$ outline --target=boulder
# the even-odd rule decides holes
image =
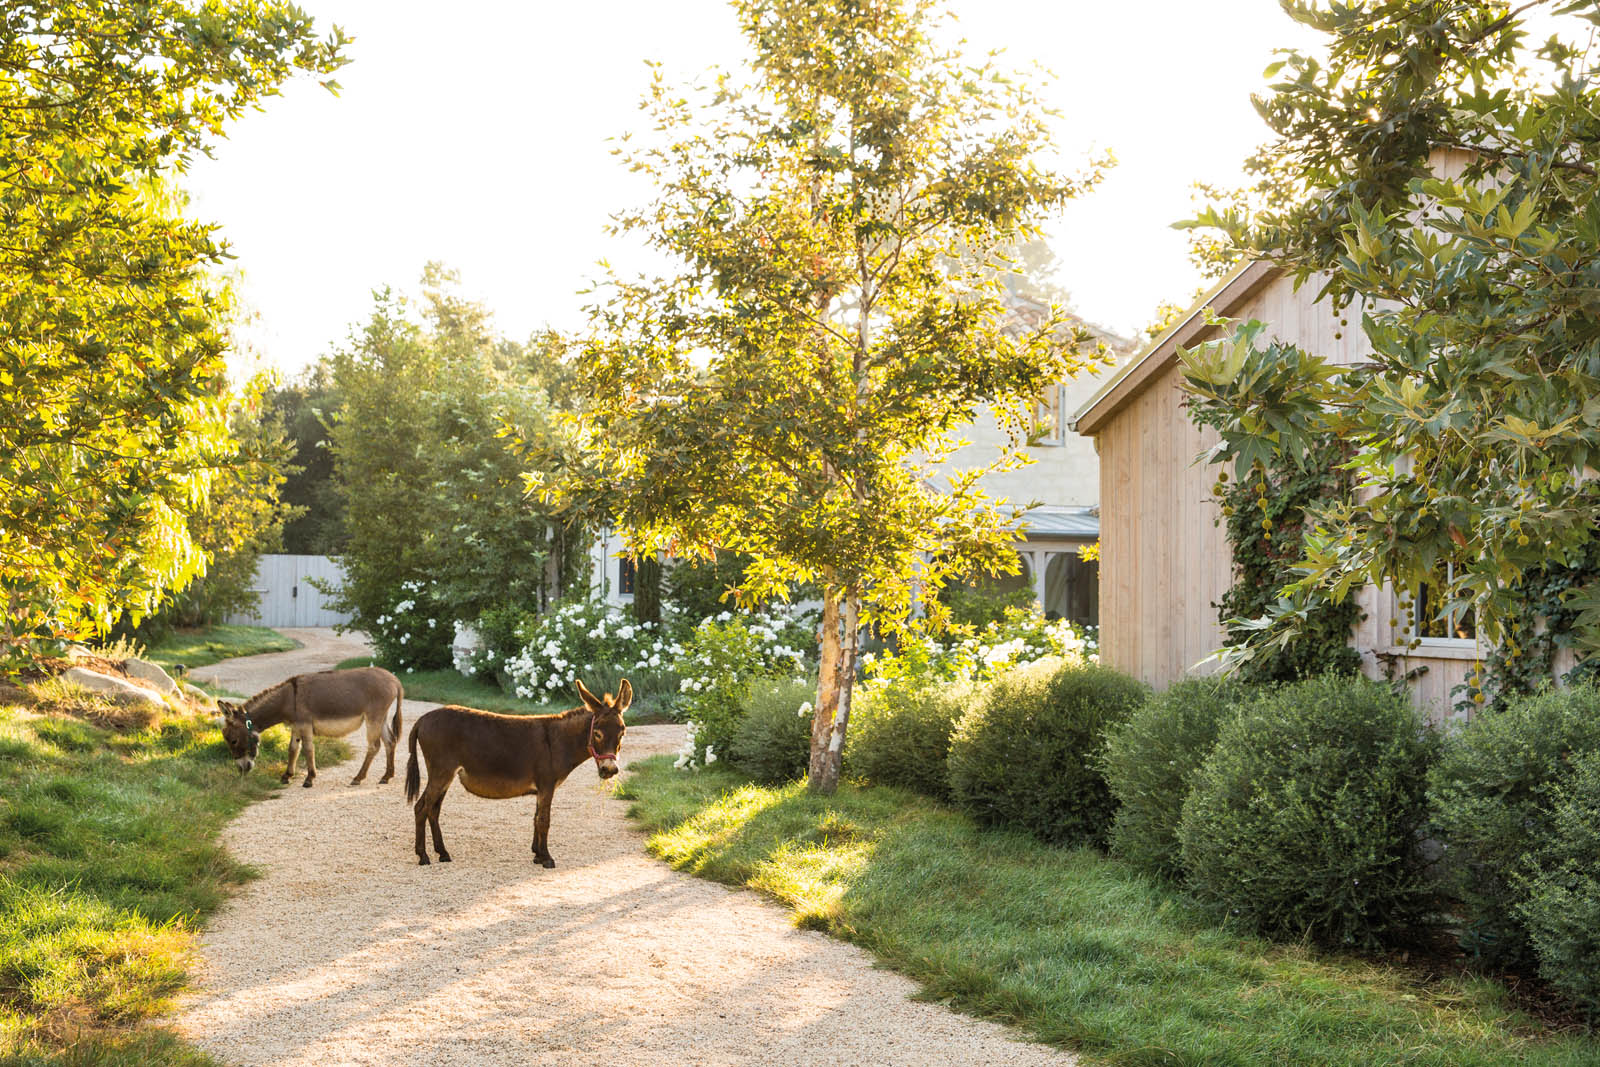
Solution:
[[[150,683],[153,688],[166,695],[181,698],[182,692],[176,682],[158,665],[131,657],[123,663],[123,669],[130,676]]]
[[[100,694],[115,702],[126,704],[148,704],[158,707],[162,707],[162,702],[156,693],[125,679],[79,667],[67,669],[61,676],[62,680]]]
[[[215,697],[199,687],[183,681],[180,685],[185,696],[192,702],[210,706],[215,705]]]

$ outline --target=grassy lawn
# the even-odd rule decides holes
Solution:
[[[266,627],[235,625],[216,625],[194,630],[178,630],[147,650],[146,658],[166,668],[179,664],[187,668],[207,666],[229,658],[289,650],[300,646],[298,642]]]
[[[672,770],[670,756],[638,763],[621,788],[633,815],[652,831],[648,848],[678,869],[768,894],[793,909],[797,923],[859,943],[923,984],[926,996],[975,1014],[1017,1024],[1040,1039],[1117,1065],[1412,1064],[1442,1067],[1600,1064],[1600,1038],[1546,1033],[1537,1021],[1516,1012],[1491,982],[1453,977],[1426,981],[1405,969],[1274,945],[1219,929],[1176,893],[1095,852],[1050,848],[1022,835],[978,831],[966,817],[922,798],[892,789],[843,786],[833,798],[811,797],[800,784],[764,789],[718,767],[692,774]]]
[[[24,690],[0,686],[0,1063],[127,1065],[194,1065],[214,1062],[154,1022],[184,986],[195,930],[231,890],[250,876],[216,841],[222,826],[248,804],[280,789],[273,767],[285,756],[282,730],[263,737],[263,767],[241,778],[208,716],[169,715],[147,727],[119,730],[99,727],[64,710],[86,711],[85,698],[65,699],[50,683]],[[317,753],[328,763],[348,756],[349,748],[319,740]]]
[[[507,693],[494,682],[465,676],[450,668],[415,672],[396,672],[408,699],[438,702],[510,714],[543,714],[560,712],[576,705],[578,701],[575,695],[552,702],[525,699]],[[630,726],[674,721],[654,704],[640,699],[626,717]],[[370,656],[343,660],[336,666],[340,669],[370,666],[374,661]]]

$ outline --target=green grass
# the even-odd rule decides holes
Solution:
[[[290,650],[301,646],[298,642],[267,627],[235,625],[216,625],[194,630],[177,630],[147,649],[145,658],[166,668],[180,664],[187,668],[207,666],[229,658]]]
[[[857,942],[923,984],[925,996],[982,1016],[1016,1024],[1046,1042],[1078,1050],[1100,1062],[1122,1065],[1429,1065],[1433,1067],[1600,1064],[1600,1039],[1549,1032],[1508,1005],[1503,990],[1489,981],[1466,978],[1423,980],[1412,972],[1365,959],[1333,957],[1244,937],[1220,928],[1173,891],[1094,851],[1051,848],[1019,834],[980,831],[965,817],[925,799],[893,789],[843,786],[834,797],[811,797],[800,784],[765,789],[719,767],[692,774],[672,770],[670,756],[638,763],[621,788],[633,815],[652,831],[649,850],[681,870],[769,894],[792,909],[797,923]]]
[[[578,704],[576,696],[552,702],[527,699],[508,694],[494,682],[463,675],[450,667],[416,672],[396,671],[408,699],[437,702],[511,714],[545,714],[563,711]],[[653,703],[638,699],[626,717],[630,726],[673,721]],[[374,662],[373,657],[355,657],[337,663],[337,669],[371,666]]]
[[[250,803],[275,791],[285,751],[282,730],[263,738],[262,763],[252,775],[240,776],[208,715],[169,715],[127,730],[104,729],[63,711],[59,687],[40,685],[29,691],[6,688],[0,695],[0,1063],[140,1065],[213,1062],[154,1023],[184,986],[196,928],[250,872],[231,858],[216,839],[224,824]],[[319,754],[327,765],[349,755],[346,746],[319,741]],[[83,710],[81,693],[70,706]]]

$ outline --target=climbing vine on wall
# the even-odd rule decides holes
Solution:
[[[1556,657],[1562,648],[1575,646],[1571,636],[1583,611],[1570,600],[1568,595],[1600,579],[1600,540],[1591,540],[1576,560],[1570,563],[1551,562],[1525,572],[1521,583],[1525,607],[1508,626],[1507,640],[1485,656],[1482,691],[1491,706],[1504,698],[1533,691],[1556,678]],[[1600,657],[1583,658],[1559,680],[1569,683],[1600,678]]]
[[[1262,630],[1247,623],[1267,616],[1283,587],[1301,576],[1292,569],[1302,557],[1302,529],[1306,508],[1315,502],[1349,493],[1348,477],[1335,469],[1275,470],[1259,464],[1244,481],[1230,482],[1227,472],[1220,472],[1213,492],[1221,505],[1234,564],[1234,583],[1215,605],[1231,646],[1247,647],[1264,635]],[[1330,672],[1356,674],[1360,665],[1359,655],[1349,643],[1353,626],[1364,617],[1352,596],[1339,603],[1323,600],[1307,608],[1304,624],[1289,642],[1260,647],[1241,660],[1236,673],[1247,682],[1287,681]]]

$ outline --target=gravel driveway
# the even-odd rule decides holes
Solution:
[[[678,873],[647,856],[620,803],[586,763],[556,793],[549,844],[559,866],[545,871],[531,861],[533,800],[485,801],[453,788],[440,819],[454,862],[419,867],[412,850],[413,818],[400,784],[348,786],[342,768],[246,810],[223,835],[232,854],[263,872],[213,918],[202,938],[196,988],[181,1003],[176,1025],[189,1039],[230,1064],[319,1067],[343,1065],[722,1064],[797,1062],[820,1064],[1073,1064],[1072,1056],[1016,1039],[1004,1028],[911,999],[913,982],[874,967],[867,953],[821,934],[793,929],[787,912],[752,895]],[[240,659],[193,672],[244,693],[363,652],[327,631],[300,630],[302,649]],[[631,727],[621,751],[622,762],[677,748],[681,726]],[[407,724],[430,705],[406,701]]]

